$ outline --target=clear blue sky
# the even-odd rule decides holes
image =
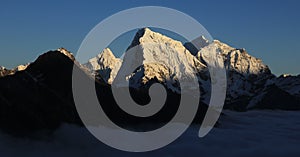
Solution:
[[[81,42],[90,30],[103,19],[119,11],[133,7],[152,5],[173,8],[188,14],[200,22],[210,33],[214,39],[218,39],[238,48],[246,48],[251,55],[261,58],[264,62],[270,66],[273,73],[278,74],[285,73],[300,74],[300,46],[299,42],[300,32],[300,2],[296,0],[281,0],[265,1],[259,0],[243,1],[237,0],[219,1],[215,0],[211,1],[195,1],[189,0],[185,1],[167,0],[147,0],[91,1],[87,2],[83,1],[68,1],[52,0],[47,2],[30,0],[26,1],[2,0],[0,4],[0,64],[10,68],[20,64],[33,61],[38,55],[48,50],[64,47],[75,53],[79,47]]]

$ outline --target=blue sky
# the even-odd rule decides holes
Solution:
[[[75,53],[78,49],[82,40],[93,27],[107,17],[122,10],[134,7],[151,5],[154,6],[163,6],[179,10],[191,16],[200,22],[210,33],[214,39],[218,39],[232,46],[239,48],[246,48],[250,54],[263,60],[271,69],[277,75],[283,73],[300,74],[300,46],[299,42],[300,32],[300,2],[296,0],[288,0],[284,1],[274,0],[269,2],[260,0],[242,1],[237,0],[219,1],[196,1],[189,0],[185,1],[167,0],[122,0],[116,1],[112,0],[108,1],[62,1],[54,0],[45,2],[28,0],[26,1],[2,0],[0,4],[0,65],[11,68],[17,65],[33,61],[38,55],[48,50],[64,47]]]

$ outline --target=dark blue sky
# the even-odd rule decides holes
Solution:
[[[88,2],[51,0],[47,2],[37,1],[25,1],[3,0],[0,4],[0,64],[10,68],[20,64],[33,61],[38,55],[48,50],[64,47],[75,53],[79,47],[81,42],[90,30],[103,19],[122,10],[134,7],[151,5],[173,8],[188,14],[200,22],[210,33],[214,39],[218,39],[232,46],[239,48],[246,48],[251,55],[261,58],[264,62],[270,66],[273,73],[278,74],[285,73],[300,74],[300,46],[299,42],[300,30],[300,2],[296,0],[290,0],[282,1],[274,0],[269,2],[260,0],[242,1],[237,0],[219,1],[195,1],[189,0],[185,1],[165,0],[148,0],[90,1]]]

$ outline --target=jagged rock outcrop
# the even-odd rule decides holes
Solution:
[[[16,72],[25,70],[29,64],[24,64],[26,65],[20,65],[16,67],[13,69],[7,69],[4,67],[0,66],[0,77],[5,77],[3,76],[12,75],[16,73]]]

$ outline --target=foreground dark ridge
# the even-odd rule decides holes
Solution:
[[[72,74],[73,66],[80,71],[82,78],[86,81],[94,81],[92,77],[86,73],[78,63],[74,59],[58,51],[50,51],[40,56],[34,63],[33,61],[25,70],[19,71],[14,74],[0,78],[0,105],[1,109],[0,122],[0,129],[6,132],[19,135],[31,133],[35,130],[52,130],[57,128],[63,123],[69,123],[81,125],[83,124],[77,114],[72,95]],[[145,122],[157,124],[156,128],[169,121],[176,112],[178,100],[180,100],[180,96],[178,94],[170,92],[165,107],[157,114],[148,118],[138,118],[128,115],[118,107],[114,100],[111,92],[110,85],[97,81],[96,80],[97,93],[102,106],[110,118],[123,127],[141,124]],[[132,92],[136,101],[141,103],[145,103],[149,100],[146,89],[137,91],[133,89]],[[202,107],[198,115],[204,115],[205,111],[205,107]],[[201,117],[197,116],[197,123],[201,123]]]

